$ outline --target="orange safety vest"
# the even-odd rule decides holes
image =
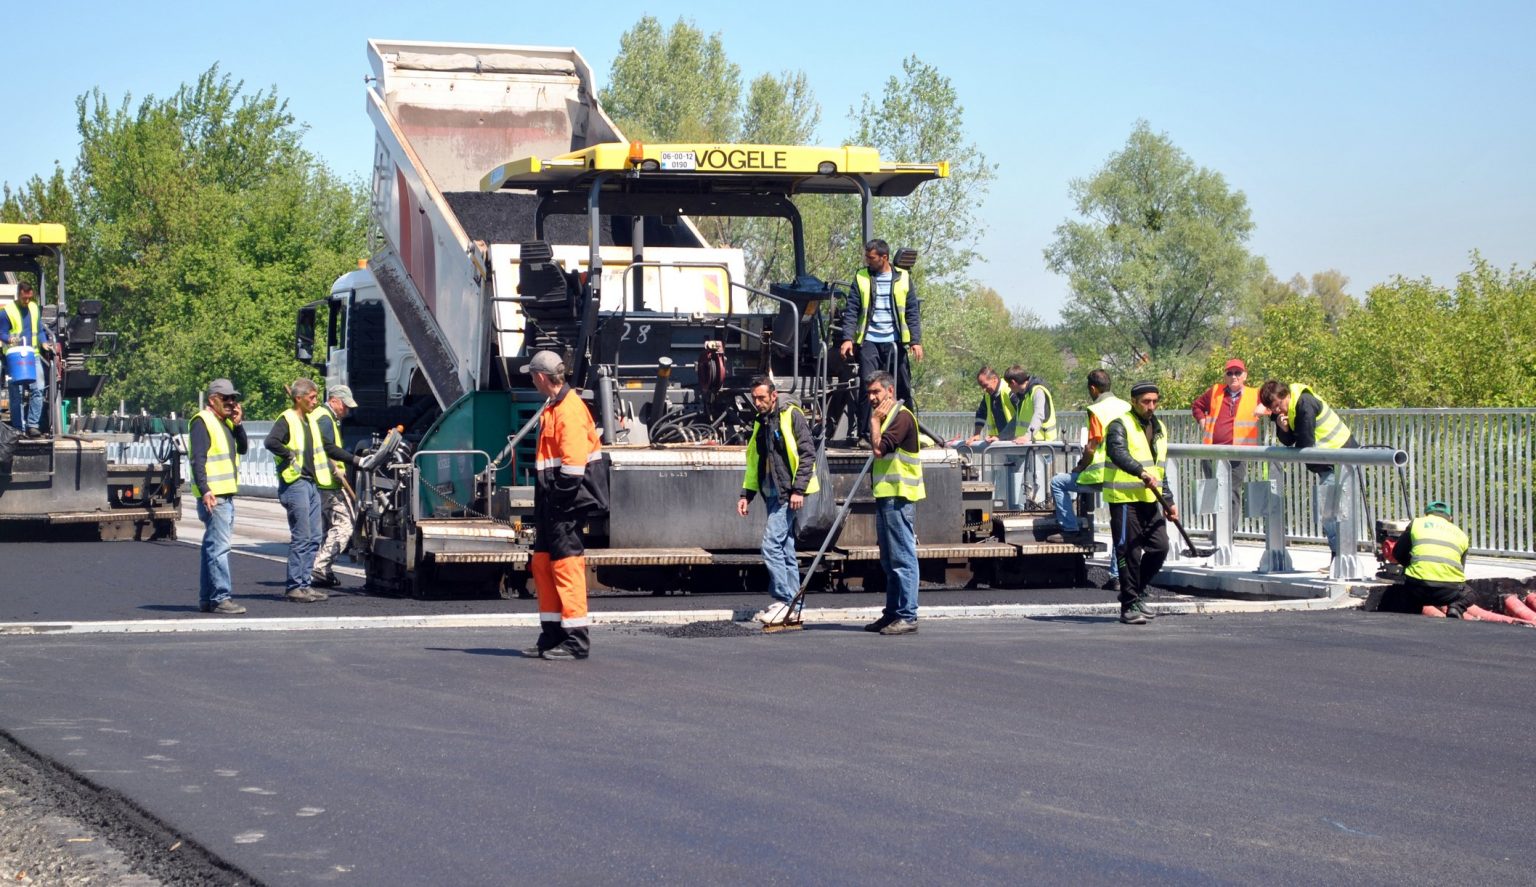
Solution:
[[[1245,385],[1238,402],[1233,424],[1233,445],[1254,446],[1259,445],[1259,422],[1256,410],[1259,403],[1258,388]],[[1226,385],[1218,382],[1209,392],[1210,411],[1206,419],[1201,422],[1203,433],[1202,443],[1209,445],[1213,443],[1218,416],[1226,401]]]

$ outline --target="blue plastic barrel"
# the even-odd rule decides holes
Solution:
[[[16,345],[8,348],[5,355],[6,378],[13,381],[38,381],[38,355],[36,349],[29,345]]]

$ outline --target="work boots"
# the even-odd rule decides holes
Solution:
[[[1135,625],[1146,625],[1148,621],[1147,617],[1141,610],[1137,609],[1137,602],[1122,605],[1119,616],[1119,620],[1122,624]]]

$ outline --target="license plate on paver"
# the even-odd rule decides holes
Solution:
[[[697,169],[696,153],[691,151],[683,152],[669,152],[665,151],[661,153],[660,169],[664,171],[693,171]]]

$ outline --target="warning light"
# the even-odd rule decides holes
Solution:
[[[644,159],[644,148],[642,140],[632,140],[629,144],[628,161],[631,165],[636,166],[640,165]]]

